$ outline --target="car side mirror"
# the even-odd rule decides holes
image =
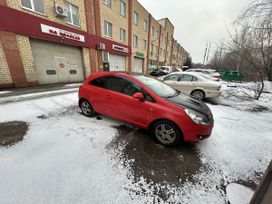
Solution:
[[[138,100],[143,101],[144,100],[144,96],[143,93],[139,92],[138,92],[136,93],[132,96],[132,97]]]

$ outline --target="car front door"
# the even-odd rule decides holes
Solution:
[[[109,94],[108,92],[109,102],[107,106],[107,115],[142,127],[145,127],[149,120],[150,116],[150,112],[149,110],[151,106],[150,101],[146,100],[141,101],[133,97],[134,93],[141,92],[146,96],[146,95],[140,87],[139,85],[125,78],[121,77],[111,77],[108,82]]]
[[[167,75],[169,76],[164,77],[163,81],[170,86],[175,89],[178,89],[178,81],[180,77],[180,74],[170,74],[172,75]]]
[[[189,74],[181,74],[181,75],[177,83],[177,89],[184,93],[185,93],[189,95],[191,93],[195,86],[195,83],[196,77],[193,76]]]

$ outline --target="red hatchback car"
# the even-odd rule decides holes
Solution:
[[[167,85],[155,79],[142,74],[132,73],[104,72],[98,72],[90,75],[79,89],[79,105],[84,115],[90,117],[94,116],[97,113],[121,120],[142,128],[149,129],[154,136],[162,145],[169,146],[173,146],[182,141],[189,142],[196,142],[210,136],[213,128],[213,117],[211,112],[206,104],[171,88]]]

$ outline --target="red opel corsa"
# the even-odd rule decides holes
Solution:
[[[90,117],[94,116],[97,113],[121,120],[142,128],[149,129],[155,137],[162,145],[169,146],[173,146],[182,141],[189,142],[195,142],[206,138],[210,136],[213,128],[213,117],[211,112],[207,105],[202,102],[185,95],[180,92],[173,89],[164,83],[145,75],[133,73],[103,72],[98,72],[90,75],[84,83],[79,89],[79,105],[84,115]]]

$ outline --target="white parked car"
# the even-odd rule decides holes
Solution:
[[[220,88],[221,90],[221,83],[209,79],[195,72],[175,72],[159,78],[159,79],[163,81],[167,84],[171,86],[171,87],[184,93],[190,95],[195,98],[201,100],[208,98],[219,97],[221,93]]]
[[[212,76],[213,77],[217,79],[218,80],[219,80],[221,75],[219,75],[221,74],[215,71],[216,70],[206,69],[202,69],[199,68],[195,69],[189,69],[185,71],[188,72],[194,72],[201,73]]]
[[[168,74],[172,72],[173,72],[173,68],[170,66],[162,66],[158,68],[162,70],[163,70],[166,74]]]

